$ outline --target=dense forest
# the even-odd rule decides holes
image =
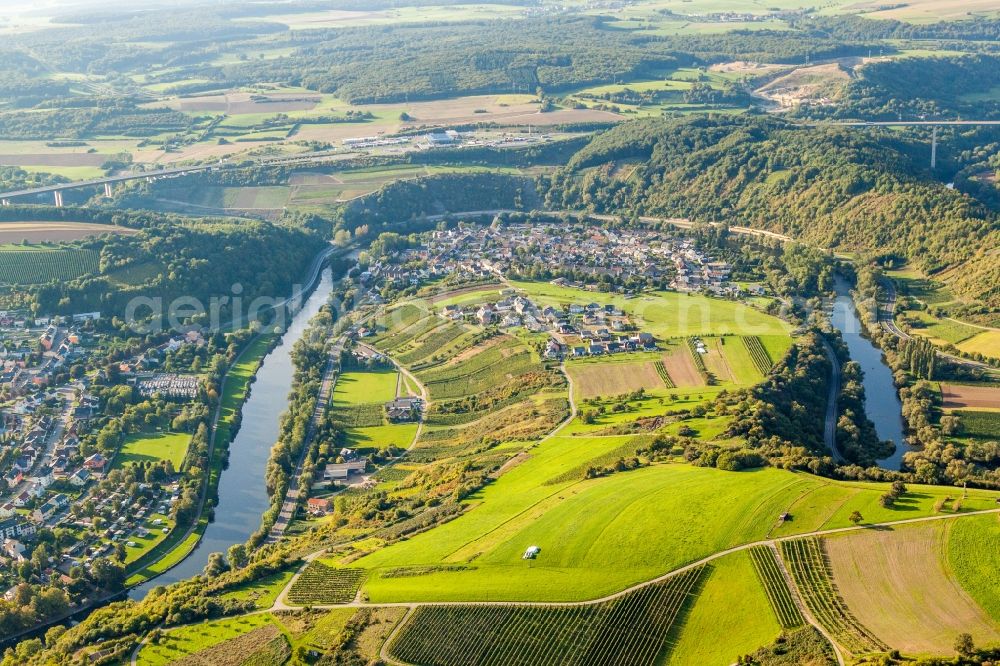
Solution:
[[[139,229],[134,235],[102,235],[81,241],[79,247],[95,251],[99,257],[98,273],[63,282],[55,281],[30,288],[33,305],[38,311],[70,314],[97,310],[110,317],[123,316],[135,298],[160,299],[165,315],[168,304],[181,297],[197,298],[207,309],[212,298],[239,295],[247,306],[257,297],[278,297],[290,294],[293,286],[304,279],[307,266],[327,243],[322,237],[303,228],[279,225],[254,220],[190,219],[148,212],[94,211],[90,217],[97,221],[112,222]],[[231,303],[221,303],[219,317],[228,322],[234,311]],[[195,315],[201,323],[207,323],[207,315]],[[36,211],[38,217],[46,218],[44,208]],[[136,313],[149,314],[148,307]]]
[[[931,179],[923,164],[925,145],[883,131],[840,129],[818,130],[769,119],[750,117],[718,119],[707,118],[637,121],[623,124],[597,137],[543,186],[549,207],[687,217],[697,221],[744,225],[784,233],[820,246],[906,260],[933,275],[962,264],[963,269],[946,275],[954,291],[965,299],[1000,308],[1000,267],[987,250],[1000,244],[997,214],[986,206]],[[626,160],[641,161],[628,180],[618,177],[614,165]]]

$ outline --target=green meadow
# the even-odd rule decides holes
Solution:
[[[659,292],[630,299],[620,295],[586,291],[539,282],[513,282],[516,287],[523,290],[541,306],[551,305],[558,306],[571,303],[582,304],[593,302],[603,305],[612,304],[634,317],[638,326],[660,338],[731,334],[756,335],[788,335],[792,327],[782,320],[737,302],[697,295],[674,292]]]
[[[395,398],[398,377],[398,373],[394,370],[382,370],[378,371],[353,371],[345,372],[338,377],[333,396],[333,404],[354,405],[389,402]]]
[[[131,464],[143,462],[157,462],[161,460],[170,460],[175,470],[179,470],[185,457],[192,435],[185,433],[168,433],[141,433],[128,435],[119,453],[115,459],[115,467],[121,467]]]
[[[781,514],[791,510],[793,517],[783,528],[791,533],[850,526],[849,515],[857,508],[869,522],[896,520],[933,514],[935,501],[954,490],[942,487],[921,487],[900,500],[894,508],[882,508],[878,500],[886,484],[845,483],[769,468],[740,472],[729,472],[680,464],[662,464],[600,478],[553,482],[558,476],[627,443],[629,437],[556,436],[528,450],[531,457],[467,500],[468,509],[461,517],[352,562],[371,571],[364,588],[373,602],[455,600],[580,600],[598,597],[652,578],[723,549],[773,536]],[[972,491],[963,510],[993,507],[997,493]],[[542,551],[536,560],[521,560],[525,548],[538,545]],[[813,505],[805,499],[812,493],[822,494],[824,501]]]

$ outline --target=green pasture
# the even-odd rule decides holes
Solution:
[[[389,402],[395,398],[398,378],[398,373],[394,370],[382,370],[378,371],[353,371],[345,372],[338,377],[333,395],[333,405],[354,405]]]
[[[596,479],[550,483],[561,474],[625,444],[630,437],[555,437],[528,450],[529,458],[468,499],[470,509],[458,518],[351,563],[371,570],[365,589],[373,601],[489,600],[578,600],[598,597],[651,578],[725,548],[764,538],[776,530],[779,515],[792,510],[794,518],[781,528],[790,533],[849,526],[848,516],[857,508],[868,522],[895,520],[933,514],[935,501],[956,491],[952,488],[922,486],[913,489],[892,508],[883,508],[878,501],[887,484],[839,483],[809,475],[768,468],[738,473],[678,464],[662,464]],[[995,507],[996,493],[971,490],[963,510]],[[537,560],[523,561],[520,554],[531,544],[542,548]],[[423,567],[421,575],[393,576],[398,568]],[[824,493],[824,502],[813,505],[804,499],[812,493]]]
[[[418,425],[414,423],[401,423],[359,428],[346,428],[347,444],[350,448],[365,448],[372,447],[383,449],[392,446],[399,448],[408,448],[412,442]]]
[[[223,594],[221,598],[240,600],[254,599],[258,609],[270,608],[274,603],[280,593],[287,585],[297,570],[297,566],[293,566],[284,570],[273,573],[260,579],[249,582]]]
[[[760,646],[769,644],[780,634],[781,629],[746,552],[738,552],[723,557],[713,562],[708,570],[707,580],[701,584],[696,597],[689,602],[682,626],[666,662],[670,666],[701,666],[711,664],[732,664],[733,656],[751,653]]]
[[[659,292],[630,299],[614,294],[587,291],[537,282],[513,282],[516,287],[525,291],[540,305],[586,304],[592,302],[600,304],[613,304],[629,314],[640,328],[662,339],[681,336],[733,334],[752,335],[788,335],[791,329],[790,325],[779,319],[737,302],[697,295],[674,292]]]
[[[1000,522],[997,515],[982,515],[955,521],[951,524],[947,542],[947,561],[954,574],[962,586],[985,611],[996,621],[1000,623]]]
[[[259,627],[274,623],[271,614],[254,614],[219,620],[186,626],[167,632],[158,644],[148,644],[143,647],[138,656],[136,663],[142,666],[163,666],[174,663],[186,656],[247,633]]]
[[[191,434],[183,433],[164,432],[166,433],[140,433],[128,435],[119,453],[115,459],[115,467],[123,467],[130,464],[146,462],[157,462],[161,460],[170,460],[175,470],[179,470],[186,455],[191,438]]]

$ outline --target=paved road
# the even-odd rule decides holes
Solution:
[[[897,293],[893,281],[887,279],[882,282],[886,295],[886,301],[878,305],[877,311],[878,321],[884,330],[904,340],[908,340],[912,337],[898,327],[894,319],[894,313],[897,297]],[[980,370],[992,375],[998,371],[988,364],[961,357],[936,349],[935,354],[939,357],[945,359],[954,364]]]
[[[824,430],[824,440],[827,447],[831,452],[836,463],[845,462],[845,459],[837,447],[836,434],[838,416],[837,401],[839,395],[841,379],[841,371],[840,362],[833,348],[824,337],[823,344],[825,353],[831,365]]]
[[[300,499],[299,477],[312,446],[315,435],[325,415],[328,404],[340,370],[340,360],[347,338],[346,333],[339,336],[332,345],[324,372],[317,399],[302,446],[302,450],[292,475],[279,514],[274,523],[267,538],[267,542],[274,542],[281,538],[288,526],[294,518]]]

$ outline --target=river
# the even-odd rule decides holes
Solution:
[[[876,462],[885,469],[900,470],[903,454],[909,449],[904,440],[902,408],[893,380],[892,371],[883,361],[881,349],[862,334],[864,329],[856,311],[847,283],[839,278],[836,283],[836,296],[832,313],[832,325],[840,331],[849,351],[851,359],[859,364],[864,374],[865,408],[868,416],[874,424],[878,437],[883,440],[890,440],[896,444],[895,453]]]
[[[229,449],[229,467],[222,472],[218,489],[218,502],[214,512],[214,521],[209,524],[199,544],[181,563],[159,576],[131,590],[128,597],[139,600],[155,586],[170,584],[200,574],[212,552],[224,552],[233,544],[245,542],[259,527],[262,514],[270,506],[264,482],[266,465],[271,448],[278,438],[280,414],[285,410],[293,376],[292,347],[302,336],[310,320],[328,299],[333,285],[331,270],[324,267],[318,284],[293,318],[278,344],[264,359],[257,373],[250,394],[242,409],[242,424]]]

